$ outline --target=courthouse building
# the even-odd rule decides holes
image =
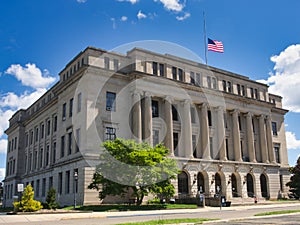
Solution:
[[[73,205],[75,195],[77,204],[99,204],[98,193],[87,188],[99,159],[99,150],[102,141],[114,139],[118,137],[140,141],[147,141],[153,145],[162,142],[170,149],[170,156],[175,158],[181,171],[174,183],[176,190],[176,198],[192,197],[200,193],[210,196],[221,194],[231,201],[255,197],[259,199],[275,199],[279,196],[286,196],[288,191],[285,185],[289,180],[288,163],[284,119],[287,110],[282,108],[282,97],[268,93],[268,86],[250,79],[244,76],[189,60],[166,54],[160,54],[137,48],[132,49],[125,55],[88,47],[69,62],[59,75],[59,81],[38,100],[28,108],[17,111],[9,121],[9,127],[6,131],[8,138],[6,173],[4,184],[4,206],[12,206],[13,196],[18,195],[17,188],[18,184],[31,184],[34,188],[36,200],[45,201],[46,194],[50,187],[57,189],[57,199],[61,205]],[[119,198],[108,198],[107,201],[123,202],[127,201]]]

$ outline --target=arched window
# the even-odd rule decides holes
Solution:
[[[201,193],[205,193],[205,182],[204,177],[202,173],[198,173],[197,177],[197,181],[198,193],[200,192]]]
[[[231,177],[232,194],[233,197],[238,197],[237,181],[235,174],[232,174]]]
[[[262,197],[267,198],[269,197],[268,191],[267,180],[266,176],[263,174],[262,173],[260,177],[261,193]]]
[[[178,193],[183,194],[188,194],[189,190],[188,192],[188,174],[187,176],[186,172],[182,171],[178,176]]]
[[[247,176],[247,191],[248,197],[252,197],[254,196],[254,192],[253,179],[252,175],[248,173]]]
[[[217,194],[222,193],[221,178],[219,173],[216,173],[215,176],[215,193]]]

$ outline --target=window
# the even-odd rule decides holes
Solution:
[[[44,197],[45,197],[46,191],[46,178],[43,178],[42,181],[42,191],[41,196]]]
[[[68,154],[69,156],[72,152],[72,132],[68,133]]]
[[[241,117],[239,114],[238,119],[239,129],[241,132],[242,128]]]
[[[272,122],[272,132],[274,136],[277,136],[278,135],[277,130],[277,123],[276,122]]]
[[[116,129],[111,127],[106,127],[105,132],[105,140],[115,140],[116,138]]]
[[[34,153],[33,165],[33,169],[36,169],[37,167],[37,162],[38,158],[37,160],[38,155],[38,151],[36,150]]]
[[[75,191],[73,188],[73,193],[78,193],[78,177],[76,182],[75,180]],[[72,174],[75,174],[75,172],[78,176],[78,169],[74,169],[74,173]]]
[[[28,133],[26,133],[25,144],[26,147],[28,147],[29,140],[29,136]],[[10,147],[10,142],[9,144],[9,149]]]
[[[159,110],[158,101],[152,100],[152,117],[159,117]]]
[[[80,132],[80,128],[76,130],[76,152],[79,152],[80,148],[79,150],[80,146],[80,137],[81,139],[80,135],[81,137]]]
[[[63,156],[64,158],[65,146],[65,136],[62,136],[61,139],[61,155],[60,153],[62,159]]]
[[[14,149],[18,148],[17,147],[17,137],[15,137]]]
[[[276,143],[275,145],[274,143],[274,148],[275,158],[277,163],[280,163],[280,145]]]
[[[52,163],[55,163],[56,161],[56,142],[54,142],[53,145],[53,149],[52,153],[53,151],[52,158]]]
[[[159,64],[160,74],[160,76],[164,77],[165,75],[165,68],[164,64]]]
[[[188,194],[189,187],[188,186],[188,176],[183,170],[178,176],[178,194]]]
[[[51,122],[49,119],[47,122],[47,136],[49,136],[51,132]]]
[[[114,70],[117,71],[119,70],[119,60],[115,59],[113,61],[114,66]]]
[[[49,177],[49,182],[48,187],[50,190],[53,186],[53,177]]]
[[[35,142],[38,142],[38,135],[39,129],[37,127],[35,130]]]
[[[284,190],[283,176],[283,175],[280,174],[279,176],[280,184],[280,191],[283,192]]]
[[[177,68],[176,67],[172,67],[172,78],[175,80],[177,80]]]
[[[211,78],[210,76],[207,76],[207,84],[208,88],[211,88],[212,87]]]
[[[159,144],[159,131],[157,130],[153,130],[153,146],[157,146],[155,145]]]
[[[194,72],[190,72],[190,84],[196,85],[195,84],[195,73]]]
[[[195,81],[197,86],[200,86],[201,84],[201,77],[200,73],[196,73],[196,77]]]
[[[157,62],[153,62],[152,65],[153,71],[153,75],[158,75],[158,66]]]
[[[33,143],[33,130],[31,130],[30,135],[30,145],[34,144]]]
[[[40,169],[43,165],[43,148],[40,149],[39,158],[39,167]]]
[[[105,69],[109,69],[109,63],[110,59],[108,57],[104,57],[104,67]]]
[[[50,150],[50,146],[48,145],[47,144],[46,149],[45,163],[45,166],[48,166],[49,164],[49,160]]]
[[[246,94],[245,90],[245,86],[243,85],[241,86],[242,92],[242,96],[245,96]]]
[[[81,105],[82,99],[82,95],[80,92],[77,96],[77,111],[78,113],[81,112]]]
[[[213,77],[212,80],[212,87],[213,89],[217,89],[217,82],[216,78]]]
[[[172,107],[172,117],[173,121],[178,121],[178,113],[176,108],[173,104]]]
[[[226,81],[224,80],[222,81],[223,91],[225,91],[226,93],[227,90],[226,86],[227,88]]]
[[[192,135],[192,143],[193,155],[196,159],[197,158],[197,154],[196,147],[197,146],[196,139],[196,135]]]
[[[10,146],[11,151],[13,151],[14,145],[14,139],[12,139],[11,144],[11,148]]]
[[[230,81],[228,81],[227,84],[227,89],[230,94],[232,91],[232,86]]]
[[[196,109],[192,107],[190,108],[191,118],[191,123],[196,123],[195,110]]]
[[[250,88],[250,92],[251,98],[254,98],[254,92],[253,88]]]
[[[57,130],[57,116],[55,116],[54,119],[54,129],[53,127],[55,133]]]
[[[40,184],[40,180],[38,179],[36,183],[36,187],[35,191],[36,197],[39,197],[39,190]]]
[[[41,124],[41,130],[40,131],[41,135],[41,139],[45,138],[44,137],[44,131],[45,127],[44,129],[44,124]]]
[[[64,103],[62,109],[62,120],[64,121],[66,118],[66,103]]]
[[[65,186],[65,194],[69,194],[70,192],[70,171],[66,171]]]
[[[209,110],[207,111],[208,115],[208,124],[211,128],[212,124],[212,115],[211,110]]]
[[[177,148],[179,139],[178,141],[178,133],[173,133],[173,146],[174,150],[173,148],[175,156],[178,156],[178,149]]]
[[[258,90],[256,89],[254,89],[254,98],[257,99],[258,99]]]
[[[109,111],[114,111],[115,113],[116,109],[115,101],[116,99],[116,93],[110,92],[106,92],[106,110]]]
[[[238,93],[236,94],[241,95],[241,88],[240,84],[237,84],[237,91]]]
[[[181,81],[183,81],[183,70],[182,69],[178,69],[178,79]]]
[[[58,194],[60,194],[61,196],[62,192],[62,173],[61,171],[58,175]]]
[[[228,138],[226,138],[225,141],[226,155],[229,160],[229,147]]]
[[[73,111],[73,98],[71,98],[69,102],[69,117],[72,117]]]

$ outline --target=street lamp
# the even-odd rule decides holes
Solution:
[[[77,184],[76,186],[78,179],[78,172],[76,171],[74,171],[74,209],[76,209],[76,193],[77,189],[76,191]]]

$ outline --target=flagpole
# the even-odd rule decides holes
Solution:
[[[206,29],[206,22],[205,13],[203,10],[204,25],[204,40],[205,54],[205,59],[206,65],[208,65],[207,52],[207,44]]]

